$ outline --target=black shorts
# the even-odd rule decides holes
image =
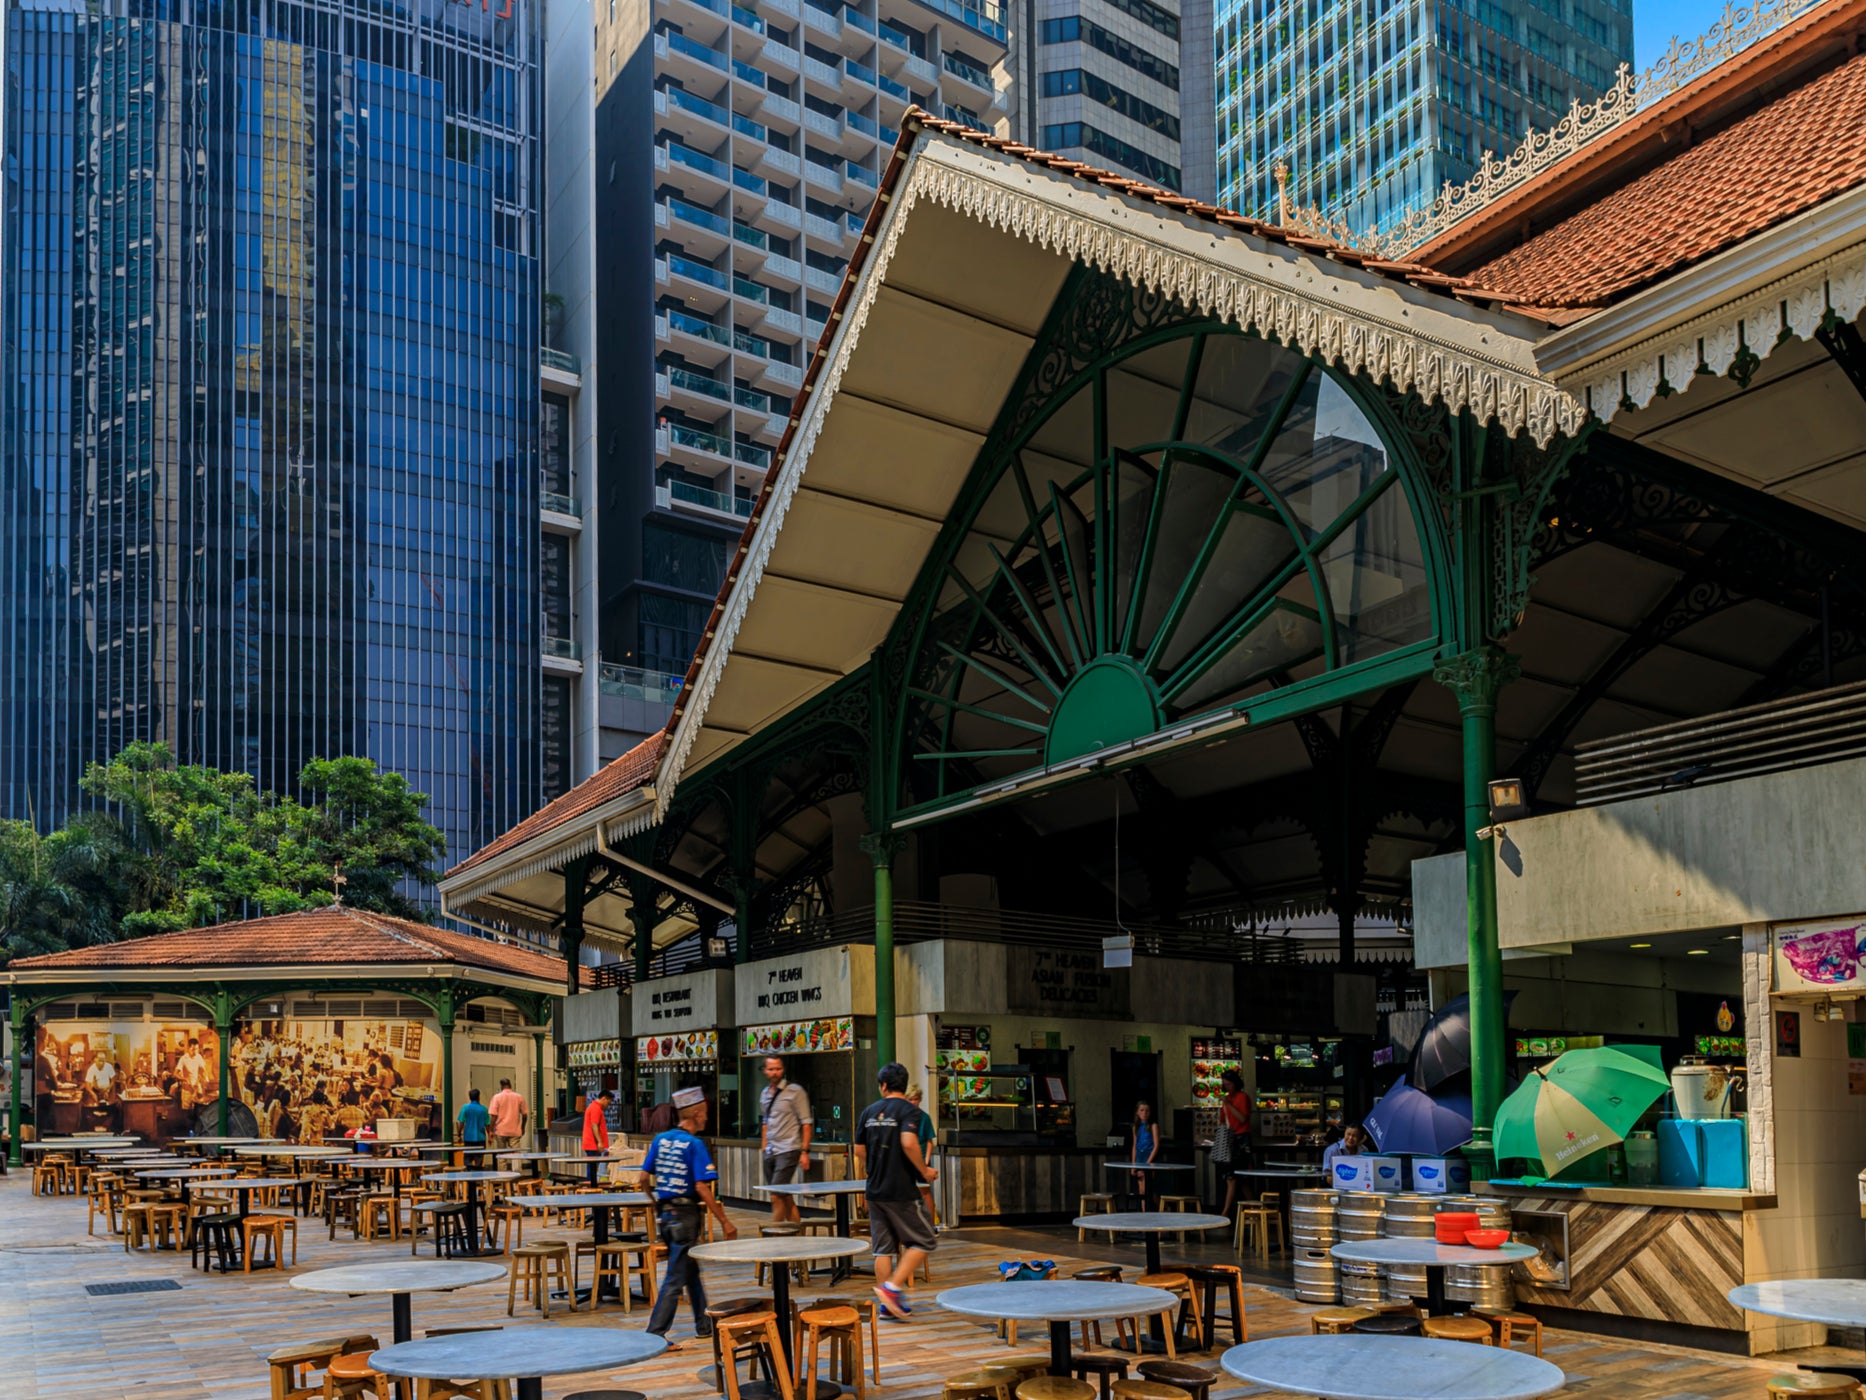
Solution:
[[[870,1219],[873,1253],[878,1256],[897,1256],[909,1248],[932,1253],[937,1248],[937,1237],[923,1199],[909,1201],[878,1201],[870,1197],[867,1203]]]
[[[762,1156],[763,1185],[787,1185],[796,1181],[801,1150],[766,1153]]]

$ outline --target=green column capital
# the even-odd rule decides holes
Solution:
[[[859,848],[871,858],[878,868],[891,868],[894,858],[906,845],[908,838],[906,833],[895,831],[873,831],[859,837]]]
[[[1520,676],[1522,668],[1520,658],[1499,648],[1485,645],[1442,659],[1434,667],[1433,680],[1454,692],[1462,716],[1493,714],[1498,694],[1503,686]]]

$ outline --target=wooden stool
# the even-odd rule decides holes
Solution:
[[[62,1187],[62,1173],[59,1163],[51,1157],[42,1156],[32,1169],[31,1194],[38,1196],[51,1196],[60,1194]]]
[[[550,1286],[547,1274],[554,1270],[559,1285],[566,1291],[569,1311],[577,1311],[574,1271],[570,1269],[570,1250],[567,1243],[559,1241],[519,1246],[512,1251],[508,1283],[508,1317],[513,1316],[518,1285],[525,1283],[527,1301],[534,1301],[546,1319],[550,1317]]]
[[[1182,1388],[1166,1383],[1142,1379],[1129,1379],[1115,1382],[1113,1389],[1113,1400],[1192,1400],[1190,1393]]]
[[[1015,1392],[1016,1400],[1095,1400],[1095,1389],[1083,1381],[1045,1375],[1027,1379],[1018,1384]]]
[[[119,1190],[113,1179],[100,1176],[93,1179],[88,1195],[87,1224],[87,1236],[94,1235],[94,1225],[97,1214],[105,1214],[109,1233],[118,1233],[117,1213],[120,1202]]]
[[[374,1396],[376,1400],[393,1400],[393,1382],[389,1376],[374,1369],[370,1363],[374,1354],[373,1350],[369,1352],[347,1352],[331,1358],[326,1368],[323,1395],[326,1400],[362,1395]]]
[[[1480,1306],[1470,1309],[1474,1315],[1485,1318],[1496,1328],[1498,1345],[1510,1349],[1518,1331],[1531,1335],[1533,1352],[1538,1357],[1542,1356],[1543,1340],[1543,1324],[1539,1319],[1529,1314],[1506,1308]]]
[[[1157,1201],[1157,1209],[1162,1212],[1202,1213],[1203,1201],[1196,1195],[1175,1194],[1158,1196]],[[1183,1245],[1185,1241],[1185,1231],[1177,1231],[1177,1242]]]
[[[1009,1368],[987,1367],[949,1378],[942,1383],[941,1400],[1011,1400],[1018,1382],[1013,1379]]]
[[[1115,1197],[1113,1193],[1101,1192],[1080,1194],[1077,1215],[1084,1216],[1094,1214],[1113,1213],[1115,1209]],[[1078,1228],[1078,1242],[1086,1240],[1086,1228]]]
[[[723,1320],[769,1311],[770,1307],[768,1300],[761,1298],[740,1298],[712,1304],[705,1309],[705,1315],[713,1325],[712,1335],[715,1376],[715,1388],[723,1393],[725,1385],[724,1374],[728,1361],[727,1355],[722,1348],[719,1325]],[[734,1365],[738,1359],[735,1355],[729,1359]]]
[[[1850,1377],[1832,1373],[1797,1372],[1774,1375],[1767,1381],[1767,1395],[1773,1400],[1777,1397],[1842,1397],[1846,1400],[1856,1400],[1862,1392],[1861,1384]]]
[[[1175,1387],[1187,1393],[1191,1400],[1208,1400],[1209,1390],[1221,1378],[1218,1371],[1183,1361],[1154,1359],[1139,1363],[1136,1369],[1144,1379]]]
[[[864,1398],[861,1317],[852,1307],[834,1307],[814,1306],[800,1312],[796,1320],[802,1334],[803,1345],[794,1349],[794,1355],[804,1363],[802,1379],[806,1400],[816,1400],[820,1346],[825,1337],[830,1341],[832,1359],[841,1361],[842,1381],[853,1379],[856,1400]]]
[[[638,1277],[642,1282],[644,1295],[651,1306],[656,1299],[658,1286],[654,1264],[655,1247],[644,1241],[612,1241],[595,1246],[592,1306],[596,1303],[603,1278],[615,1278],[625,1315],[632,1313],[633,1283]]]
[[[1176,1357],[1174,1334],[1189,1325],[1196,1350],[1204,1350],[1204,1331],[1190,1278],[1183,1272],[1173,1271],[1154,1274],[1144,1274],[1135,1281],[1138,1286],[1157,1288],[1173,1293],[1179,1301],[1176,1319],[1169,1317],[1168,1336],[1168,1357]]]
[[[766,1374],[776,1386],[781,1400],[796,1400],[790,1371],[783,1361],[783,1342],[776,1313],[750,1313],[724,1319],[718,1322],[715,1329],[721,1354],[734,1359],[742,1348],[756,1348]],[[736,1363],[725,1369],[726,1393],[728,1400],[742,1400]]]
[[[1394,1335],[1420,1335],[1422,1328],[1421,1320],[1414,1313],[1380,1312],[1362,1318],[1353,1323],[1349,1330],[1357,1334]]]
[[[196,1217],[190,1242],[191,1267],[211,1268],[217,1263],[223,1273],[231,1272],[238,1258],[240,1247],[239,1227],[241,1218],[232,1211]]]
[[[1112,1381],[1126,1379],[1133,1359],[1122,1353],[1103,1351],[1079,1351],[1071,1355],[1070,1364],[1071,1375],[1085,1382],[1092,1376],[1097,1379],[1101,1400],[1109,1400]]]
[[[1203,1302],[1201,1311],[1202,1335],[1208,1345],[1217,1346],[1219,1324],[1228,1323],[1232,1329],[1234,1345],[1248,1342],[1248,1327],[1242,1287],[1242,1270],[1234,1265],[1196,1266],[1184,1266],[1182,1270],[1202,1294]],[[1220,1315],[1217,1308],[1220,1290],[1224,1291],[1229,1307],[1228,1315]]]
[[[147,1201],[125,1210],[125,1250],[130,1250],[133,1240],[139,1247],[146,1240],[150,1249],[178,1248],[184,1232],[185,1209],[179,1202]],[[137,1230],[132,1234],[131,1220],[133,1212],[137,1223]]]
[[[1350,1332],[1355,1324],[1365,1318],[1376,1315],[1372,1310],[1359,1307],[1334,1307],[1322,1309],[1310,1315],[1311,1335],[1334,1335]]]
[[[362,1239],[371,1240],[384,1236],[399,1241],[401,1230],[399,1202],[393,1195],[373,1194],[362,1197],[358,1209],[358,1223]]]
[[[271,1262],[274,1268],[284,1269],[283,1251],[285,1235],[290,1233],[292,1250],[292,1267],[296,1265],[296,1222],[292,1217],[270,1214],[247,1215],[240,1223],[243,1272],[251,1273],[258,1242],[263,1239],[268,1242]]]
[[[875,1298],[871,1296],[854,1298],[833,1297],[820,1300],[811,1306],[816,1309],[849,1308],[854,1310],[869,1334],[868,1347],[873,1382],[878,1388],[881,1384],[879,1369],[879,1330],[878,1326],[879,1306]],[[1014,1365],[1015,1361],[994,1360],[990,1365],[995,1366]],[[1047,1359],[1043,1360],[1042,1369],[1047,1369]],[[793,1346],[793,1356],[799,1353]]]
[[[322,1377],[313,1379],[308,1372],[323,1371],[334,1357],[351,1352],[371,1353],[378,1348],[375,1336],[360,1335],[293,1344],[274,1351],[267,1358],[271,1376],[270,1400],[303,1400],[325,1394]]]
[[[488,1234],[496,1245],[503,1234],[504,1241],[503,1250],[509,1256],[514,1245],[522,1244],[524,1212],[521,1207],[508,1201],[503,1201],[487,1208],[486,1213]]]
[[[1272,1233],[1276,1234],[1278,1253],[1282,1252],[1285,1243],[1283,1235],[1282,1218],[1272,1197],[1259,1202],[1238,1204],[1234,1231],[1234,1253],[1241,1258],[1245,1252],[1247,1240],[1254,1235],[1258,1257],[1267,1264],[1270,1255],[1269,1240]]]
[[[1424,1335],[1429,1338],[1476,1343],[1487,1346],[1495,1345],[1491,1324],[1483,1318],[1463,1316],[1442,1317],[1428,1317],[1422,1321],[1421,1326]]]

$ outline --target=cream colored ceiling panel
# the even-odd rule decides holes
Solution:
[[[767,571],[736,644],[754,655],[794,660],[806,665],[846,674],[860,666],[883,639],[897,611],[897,603],[831,590],[815,584],[774,576]]]
[[[804,468],[802,489],[874,501],[933,519],[947,514],[983,441],[982,435],[953,427],[845,392],[840,393]]]
[[[1043,324],[1072,264],[1071,260],[1022,239],[990,229],[971,218],[929,201],[919,203],[888,267],[887,283],[1034,335]]]
[[[851,363],[842,380],[842,390],[983,434],[988,431],[1030,347],[1031,338],[889,287],[878,295]]]
[[[1794,481],[1784,495],[1785,499],[1858,528],[1866,528],[1866,454],[1852,456]],[[1859,445],[1866,448],[1866,438]]]
[[[895,513],[845,498],[805,493],[793,504],[775,548],[766,572],[902,599],[908,592],[940,527],[938,522]]]
[[[736,650],[708,706],[705,723],[709,729],[751,732],[770,719],[787,711],[812,693],[833,682],[834,678],[813,669],[799,669]]]
[[[1822,365],[1758,388],[1708,411],[1687,417],[1641,439],[1647,443],[1705,464],[1731,476],[1776,487],[1794,477],[1858,453],[1866,443],[1866,402],[1836,366]],[[1793,431],[1783,432],[1784,424],[1794,424]]]

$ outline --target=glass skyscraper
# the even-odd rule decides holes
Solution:
[[[1631,0],[1216,0],[1218,192],[1220,204],[1272,220],[1279,213],[1275,166],[1288,164],[1290,201],[1344,219],[1358,231],[1387,227],[1434,200],[1445,183],[1467,181],[1487,150],[1503,156],[1517,148],[1529,130],[1551,128],[1577,98],[1587,102],[1614,83],[1618,66],[1632,59]]]
[[[137,740],[167,741],[182,760],[253,772],[261,785],[285,789],[308,757],[364,753],[432,795],[429,815],[462,857],[534,808],[540,786],[538,0],[421,0],[365,6],[319,0],[100,0],[90,5],[7,0],[0,293],[0,813],[55,825],[72,806],[81,769]]]

